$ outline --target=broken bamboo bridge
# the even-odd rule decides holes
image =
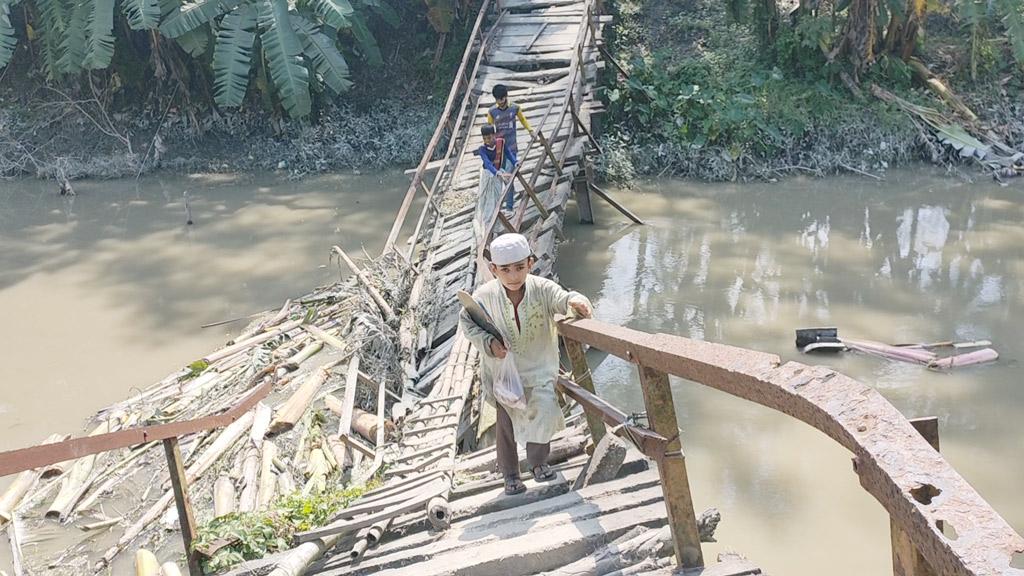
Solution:
[[[670,376],[721,390],[805,421],[850,451],[859,481],[891,517],[893,572],[898,575],[1017,575],[1024,541],[939,454],[935,419],[909,421],[872,388],[829,369],[782,361],[774,355],[665,334],[651,334],[587,319],[559,322],[567,367],[557,383],[568,424],[551,445],[556,480],[541,484],[527,478],[527,493],[505,497],[488,436],[495,414],[479,397],[478,355],[458,328],[457,290],[470,290],[487,279],[481,251],[491,237],[509,230],[526,234],[539,258],[534,273],[551,277],[568,203],[575,201],[581,221],[593,223],[592,201],[606,201],[637,224],[640,220],[595,184],[590,162],[601,150],[595,134],[602,104],[595,94],[605,67],[603,32],[610,20],[597,0],[484,0],[446,103],[379,257],[357,263],[339,246],[331,252],[354,273],[343,282],[319,288],[256,320],[229,344],[96,416],[87,435],[0,454],[0,476],[18,475],[0,501],[0,517],[15,551],[16,574],[128,574],[179,574],[180,543],[166,538],[167,529],[180,529],[188,574],[212,573],[210,563],[239,542],[229,536],[203,540],[195,529],[201,521],[272,510],[276,498],[296,493],[312,497],[345,485],[370,487],[320,524],[294,530],[285,549],[235,565],[230,574],[603,575],[666,575],[676,573],[734,576],[762,573],[755,563],[736,554],[705,558],[700,542],[710,540],[719,518],[713,508],[698,514],[687,476],[687,463],[670,388]],[[477,203],[481,163],[474,157],[493,85],[505,84],[533,127],[508,188],[516,193],[516,210],[509,215]],[[586,350],[611,354],[637,366],[647,418],[626,414],[596,395]],[[67,523],[83,517],[110,533],[72,547],[56,558],[21,558],[19,538],[47,522]],[[116,502],[125,511],[120,517],[103,516],[103,502]],[[149,547],[170,560],[161,567]]]

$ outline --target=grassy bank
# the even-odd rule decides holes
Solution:
[[[858,77],[861,92],[856,96],[841,78],[850,68],[827,58],[823,46],[830,39],[826,17],[808,18],[796,25],[779,25],[770,47],[759,36],[757,27],[728,13],[726,3],[709,0],[619,0],[613,3],[616,23],[609,47],[629,76],[610,72],[605,96],[609,104],[602,169],[610,179],[626,180],[638,174],[668,174],[712,180],[775,178],[796,172],[821,175],[845,172],[883,173],[890,166],[923,160],[956,166],[958,162],[934,137],[902,109],[869,95],[867,88],[875,83],[913,104],[942,108],[943,104],[914,80],[911,68],[898,58],[882,57]],[[1013,61],[989,52],[982,74],[966,82],[955,52],[966,41],[951,15],[930,17],[927,26],[930,31],[916,47],[935,72],[952,79],[956,90],[985,121],[997,125],[1006,143],[1024,144],[1024,124],[1021,120],[1024,84]]]

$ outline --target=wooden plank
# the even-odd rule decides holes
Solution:
[[[643,225],[644,223],[641,219],[615,200],[606,192],[596,185],[591,182],[590,187],[595,193],[620,212],[635,223]]]
[[[502,66],[554,65],[568,65],[572,60],[572,50],[565,50],[551,53],[539,54],[523,54],[501,50],[497,50],[489,55],[488,62],[493,65]]]
[[[193,548],[193,542],[196,531],[196,526],[192,508],[188,493],[188,486],[179,444],[177,437],[163,439],[163,441],[177,512],[190,576],[203,576],[199,555]]]
[[[664,491],[665,502],[677,561],[685,570],[704,566],[699,534],[689,484],[670,384],[667,373],[640,364],[639,369],[641,386],[648,418],[653,431],[669,439],[666,455],[657,462],[659,474]]]

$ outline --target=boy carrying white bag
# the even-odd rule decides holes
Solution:
[[[460,325],[465,335],[481,353],[481,379],[485,400],[494,405],[497,399],[496,447],[498,466],[505,478],[505,494],[519,494],[527,489],[520,478],[516,444],[525,445],[528,465],[536,481],[549,481],[556,476],[547,464],[551,438],[565,426],[554,388],[559,369],[559,355],[555,314],[571,314],[588,319],[592,314],[591,302],[581,294],[564,290],[558,283],[528,273],[536,261],[526,238],[519,234],[506,234],[493,239],[489,252],[489,269],[496,278],[477,288],[472,298],[493,325],[490,331],[476,322],[466,308],[460,313]]]

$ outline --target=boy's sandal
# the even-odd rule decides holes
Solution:
[[[504,494],[510,496],[520,494],[526,491],[526,486],[521,480],[518,475],[514,475],[510,474],[505,476],[505,481]]]
[[[534,480],[544,482],[552,480],[556,477],[556,473],[546,464],[542,464],[532,469]]]

